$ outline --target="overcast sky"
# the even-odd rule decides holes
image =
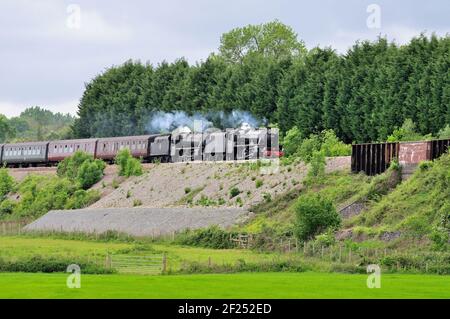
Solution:
[[[204,59],[212,52],[217,50],[221,34],[239,26],[262,23],[277,19],[293,28],[309,48],[316,46],[331,46],[342,53],[358,39],[374,39],[380,34],[401,44],[423,31],[444,35],[450,31],[450,0],[411,1],[317,0],[313,1],[211,0],[109,1],[65,0],[0,0],[0,112],[10,117],[17,115],[27,107],[37,105],[55,111],[76,113],[78,103],[86,83],[109,66],[121,64],[128,59],[137,59],[155,64],[164,60],[170,61],[183,56],[191,63]],[[380,10],[380,20],[377,26],[376,12],[370,4],[377,4]]]

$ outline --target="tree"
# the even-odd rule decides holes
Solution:
[[[2,114],[0,114],[0,143],[2,143],[4,142],[10,137],[14,134],[14,132],[10,124],[8,119]]]
[[[321,233],[322,233],[328,229],[334,229],[340,226],[341,222],[340,216],[333,205],[332,201],[323,197],[319,194],[315,193],[316,194],[309,194],[301,196],[298,200],[295,206],[296,217],[295,228],[294,227],[295,234],[299,240],[306,241]]]
[[[58,164],[57,173],[58,176],[68,178],[70,181],[78,183],[82,189],[88,189],[96,183],[103,177],[104,169],[106,168],[106,164],[101,160],[95,159],[90,155],[80,151],[76,151],[72,156],[68,157],[62,161]]]
[[[221,44],[219,49],[220,53],[228,62],[233,63],[242,62],[246,56],[257,54],[266,57],[271,57],[277,59],[284,59],[293,56],[298,56],[303,55],[306,51],[303,43],[297,40],[297,35],[291,27],[287,26],[276,20],[275,21],[258,25],[250,25],[240,28],[236,28],[222,35],[221,40]]]

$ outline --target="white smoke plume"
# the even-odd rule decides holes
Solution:
[[[255,128],[265,124],[267,120],[258,120],[248,112],[244,111],[233,111],[229,113],[221,112],[210,112],[206,114],[197,113],[190,115],[182,111],[168,112],[159,111],[150,115],[146,129],[146,133],[152,134],[161,133],[167,133],[179,128],[188,128],[192,131],[204,131],[207,129],[215,127],[220,129],[233,128],[237,128],[245,124]]]

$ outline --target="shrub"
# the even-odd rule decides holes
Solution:
[[[98,191],[96,190],[88,190],[90,191],[82,190],[77,190],[71,198],[69,198],[65,206],[65,209],[78,209],[86,207],[94,203],[100,199],[100,195]]]
[[[449,233],[447,229],[442,228],[438,227],[440,228],[436,228],[430,233],[430,238],[433,243],[433,249],[436,250],[442,251],[447,249],[449,241]]]
[[[102,274],[113,273],[113,270],[107,269],[100,265],[83,260],[70,258],[54,257],[48,257],[44,258],[40,256],[34,256],[30,257],[25,257],[12,261],[7,261],[0,258],[0,272],[23,272],[34,273],[41,272],[46,273],[61,272],[65,272],[69,264],[75,264],[79,265],[83,273],[88,274]]]
[[[387,139],[388,142],[411,141],[418,141],[422,140],[431,139],[432,138],[431,134],[426,135],[422,135],[416,131],[416,124],[410,119],[406,119],[403,124],[400,128],[394,130],[393,132]]]
[[[139,199],[135,199],[133,202],[133,207],[141,206],[142,205],[142,201]]]
[[[346,144],[339,140],[335,134],[333,130],[324,130],[321,134],[322,141],[321,150],[325,156],[329,157],[342,156],[347,156],[351,155],[351,145]]]
[[[324,153],[316,151],[317,152],[314,152],[310,162],[310,169],[308,172],[308,177],[311,178],[320,178],[324,176],[325,172],[326,161]]]
[[[89,188],[98,182],[103,177],[103,173],[106,166],[105,162],[98,160],[93,161],[85,161],[80,167],[77,176],[77,180],[80,184],[81,188],[85,189]]]
[[[322,198],[320,194],[309,194],[300,197],[295,205],[296,219],[294,230],[296,235],[300,240],[305,241],[321,233],[330,228],[334,229],[341,225],[341,221],[340,216],[337,212],[331,201],[326,198]]]
[[[229,233],[215,225],[207,228],[200,229],[196,230],[187,230],[178,235],[177,242],[184,245],[195,246],[208,248],[219,249],[228,249],[234,247],[234,243],[230,240],[230,233]]]
[[[230,199],[235,197],[241,193],[239,189],[236,187],[234,187],[230,189]]]
[[[65,159],[58,164],[57,173],[59,177],[67,178],[70,180],[79,184],[81,188],[85,189],[89,188],[100,180],[103,176],[106,165],[102,160],[95,159],[90,155],[81,151],[77,151],[71,156]]]
[[[128,148],[124,148],[118,153],[115,159],[115,163],[119,166],[119,175],[128,177],[133,176],[138,176],[142,175],[143,171],[141,162],[137,159],[133,157],[129,149]]]
[[[302,144],[300,146],[298,153],[300,158],[304,161],[308,163],[311,159],[314,153],[315,152],[320,151],[321,143],[320,139],[318,135],[313,134],[308,138],[303,140]]]
[[[190,187],[186,187],[184,190],[185,194],[189,194],[191,192],[191,188]]]
[[[445,127],[438,132],[438,138],[441,139],[449,139],[450,137],[450,125],[447,124]]]
[[[4,216],[11,215],[14,211],[17,205],[17,203],[9,199],[5,199],[7,200],[3,200],[0,204],[0,218],[3,218]]]
[[[325,233],[318,235],[315,238],[315,242],[316,242],[318,246],[323,246],[327,247],[332,245],[335,244],[336,241],[334,232],[330,227]]]
[[[428,170],[433,166],[433,162],[431,161],[421,161],[419,164],[419,168],[422,172]]]
[[[263,186],[263,181],[261,180],[256,180],[255,184],[256,188],[261,188],[259,187]]]
[[[13,190],[14,184],[14,180],[8,173],[7,169],[5,168],[0,168],[0,201],[1,201],[5,198],[7,194]]]
[[[263,198],[266,203],[270,203],[272,201],[271,194],[269,193],[264,193],[263,196]]]

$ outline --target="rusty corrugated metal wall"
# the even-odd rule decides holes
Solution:
[[[450,139],[442,139],[438,140],[411,142],[378,143],[356,144],[352,145],[351,171],[356,173],[363,172],[369,175],[376,175],[384,172],[389,166],[392,160],[399,160],[403,164],[417,164],[421,161],[426,160],[433,160],[438,158],[449,150],[450,146]]]
[[[398,159],[399,143],[376,143],[372,144],[356,144],[352,145],[351,171],[356,173],[360,172],[364,172],[368,175],[376,175],[384,172],[389,166],[392,160]]]
[[[432,140],[431,143],[431,151],[430,158],[431,160],[435,159],[439,157],[448,151],[450,144],[450,139],[442,139],[440,140]]]

